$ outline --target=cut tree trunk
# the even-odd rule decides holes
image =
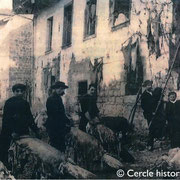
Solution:
[[[15,177],[19,179],[27,179],[57,178],[55,179],[62,178],[81,178],[86,179],[91,178],[95,178],[96,176],[90,172],[68,161],[64,154],[54,148],[46,143],[42,142],[42,141],[35,138],[25,137],[24,137],[19,140],[13,142],[9,150],[9,161],[12,166],[12,172]]]
[[[119,169],[123,167],[122,163],[116,159],[106,153],[101,144],[96,138],[82,131],[77,128],[71,128],[71,131],[67,139],[66,152],[67,156],[72,158],[76,164],[82,167],[91,171],[99,171],[104,170],[105,167],[106,166],[108,166],[108,168]],[[101,166],[104,165],[105,165],[105,166]]]

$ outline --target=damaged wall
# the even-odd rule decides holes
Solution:
[[[44,95],[44,86],[42,86],[42,73],[47,64],[51,64],[53,58],[61,54],[60,65],[60,76],[59,80],[66,82],[70,87],[67,91],[67,95],[65,99],[71,111],[75,100],[78,94],[78,82],[86,80],[89,85],[92,77],[91,68],[87,65],[90,61],[93,67],[96,59],[103,59],[103,72],[102,70],[103,79],[100,90],[98,93],[98,105],[103,116],[123,116],[128,117],[131,108],[135,101],[135,95],[144,80],[149,79],[155,81],[154,86],[163,86],[169,66],[169,34],[171,33],[172,17],[172,2],[169,0],[165,3],[159,0],[144,1],[138,0],[132,0],[131,9],[129,16],[124,17],[123,22],[117,25],[113,23],[112,13],[113,0],[98,0],[96,3],[96,21],[95,34],[86,37],[84,33],[84,15],[86,7],[86,1],[81,0],[77,1],[73,1],[72,30],[72,44],[66,47],[62,46],[63,38],[64,9],[71,1],[63,0],[53,6],[41,11],[36,18],[35,23],[35,67],[36,71],[35,76],[35,96],[39,97],[42,102],[45,103],[47,95]],[[52,46],[51,51],[46,52],[47,36],[47,19],[53,16]],[[170,84],[172,90],[176,87],[176,72]],[[137,121],[141,125],[142,113],[138,113]],[[133,81],[129,82],[128,77]],[[133,87],[138,84],[136,88]]]
[[[9,70],[9,87],[11,88],[14,84],[19,83],[23,83],[27,85],[28,99],[29,101],[31,98],[32,80],[32,76],[33,68],[32,70],[33,64],[33,28],[32,21],[29,21],[31,22],[27,24],[22,26],[14,31],[10,32],[9,37],[10,35],[9,42],[9,56],[11,60],[15,63],[15,67],[10,67]],[[12,91],[10,91],[10,95],[12,95]]]
[[[11,91],[12,86],[16,83],[22,83],[27,84],[29,88],[28,89],[29,96],[28,100],[30,97],[30,91],[32,80],[32,76],[33,54],[33,28],[32,15],[20,16],[16,15],[8,18],[6,23],[2,25],[0,32],[1,36],[0,41],[1,52],[0,53],[0,58],[1,64],[0,62],[1,74],[0,78],[1,88],[0,90],[1,94],[1,98],[0,100],[3,101],[8,98],[12,95],[12,89]]]

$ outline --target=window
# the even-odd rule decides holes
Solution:
[[[52,47],[52,39],[53,25],[53,17],[51,17],[47,19],[47,44],[46,51],[51,51]]]
[[[110,17],[111,25],[113,26],[117,26],[121,24],[123,24],[129,21],[130,15],[130,8],[131,0],[110,0]]]
[[[65,47],[71,45],[72,37],[72,12],[73,6],[72,1],[70,5],[69,3],[68,5],[64,7],[64,20],[63,35],[63,45],[61,46]]]
[[[79,82],[78,83],[78,96],[83,96],[81,95],[87,94],[87,85],[88,87],[87,81],[81,81]]]
[[[96,0],[86,0],[85,16],[85,30],[84,37],[87,37],[92,35],[95,34],[96,22]]]

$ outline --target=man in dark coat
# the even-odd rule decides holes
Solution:
[[[152,90],[152,86],[153,82],[149,80],[146,80],[143,85],[145,87],[145,91],[143,93],[141,97],[141,106],[144,112],[143,111],[144,118],[147,120],[148,126],[152,118],[153,106]]]
[[[57,149],[63,152],[65,151],[65,138],[66,134],[70,131],[69,125],[70,127],[70,122],[65,113],[65,110],[61,96],[62,96],[66,93],[64,91],[69,87],[67,86],[66,86],[64,82],[58,81],[51,88],[53,89],[53,93],[52,94],[47,100],[46,105],[48,118],[46,124],[47,131],[50,139],[50,144]]]
[[[30,108],[29,103],[25,100],[23,98],[24,93],[26,89],[26,86],[22,84],[17,84],[12,87],[12,90],[14,94],[14,96],[8,99],[5,103],[3,113],[2,126],[1,137],[0,135],[1,143],[0,149],[1,155],[1,160],[7,165],[8,150],[11,142],[12,138],[17,138],[24,135],[29,135],[29,128],[31,128],[36,134],[38,130],[34,122],[34,121]]]
[[[152,86],[153,82],[149,80],[147,80],[143,83],[143,87],[145,87],[145,91],[143,93],[141,97],[141,106],[143,110],[143,114],[145,119],[147,120],[148,126],[149,126],[152,120],[153,116],[153,103]],[[149,131],[148,141],[147,145],[149,150],[152,150],[153,148],[153,144],[152,142],[153,140],[151,132]]]
[[[175,101],[172,105],[171,103],[171,109],[167,107],[166,110],[167,115],[168,113],[168,120],[171,126],[170,125],[171,129],[171,137],[170,135],[171,143],[171,148],[173,148],[180,147],[180,100]]]
[[[165,109],[166,113],[166,118],[168,122],[168,128],[167,126],[168,130],[168,135],[171,140],[172,140],[173,128],[172,130],[173,124],[173,123],[175,120],[175,108],[177,95],[176,92],[172,91],[173,92],[169,92],[168,97],[168,102],[166,104],[166,111]]]
[[[164,95],[163,90],[162,88],[158,87],[156,87],[153,92],[153,116],[149,126],[149,144],[151,147],[152,150],[153,148],[154,142],[154,138],[161,138],[165,137],[166,131],[166,117],[165,108],[165,104],[163,100]]]
[[[80,122],[79,127],[79,129],[85,132],[86,132],[86,127],[88,123],[88,122],[93,125],[99,122],[99,110],[96,103],[96,95],[95,97],[96,92],[96,88],[95,84],[90,84],[89,86],[88,93],[82,97],[80,101],[81,109],[82,110]]]

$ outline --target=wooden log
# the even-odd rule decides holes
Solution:
[[[9,160],[12,165],[12,170],[15,177],[19,179],[26,179],[26,178],[30,179],[53,178],[82,178],[86,179],[91,178],[95,178],[96,176],[90,172],[80,167],[69,162],[64,153],[62,153],[49,145],[35,138],[25,137],[19,140],[18,140],[11,145],[9,155]]]
[[[104,154],[102,158],[103,161],[110,167],[114,169],[118,169],[117,170],[123,167],[123,164],[119,161],[111,156],[107,154]]]
[[[91,178],[93,179],[97,177],[92,173],[91,173],[88,171],[76,165],[70,164],[72,163],[67,162],[65,165],[65,169],[67,173],[68,173],[73,177],[78,179]]]
[[[122,167],[123,166],[121,162],[111,156],[106,154],[106,152],[103,148],[100,142],[94,137],[82,131],[77,128],[72,128],[69,136],[67,142],[67,147],[66,151],[67,155],[71,157],[75,162],[76,163],[80,166],[91,171],[103,170],[102,169],[102,165],[101,163],[103,162],[110,167],[114,169],[118,169]]]

